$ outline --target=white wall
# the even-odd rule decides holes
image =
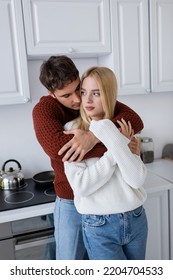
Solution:
[[[127,97],[123,96],[124,97],[119,97],[119,100],[125,103],[136,111],[141,117],[144,123],[144,128],[141,133],[141,136],[147,136],[152,137],[154,142],[154,146],[155,158],[160,158],[162,155],[162,150],[164,146],[169,143],[173,143],[173,127],[172,123],[173,115],[173,92],[168,93],[151,93],[144,95],[139,95]]]
[[[7,160],[13,158],[17,160],[21,163],[23,172],[26,178],[31,177],[38,172],[51,169],[49,158],[45,154],[35,138],[32,121],[32,110],[34,106],[38,101],[41,96],[48,94],[39,81],[39,69],[42,61],[29,61],[29,72],[31,96],[32,101],[26,104],[20,105],[16,105],[0,106],[0,170],[3,163]],[[155,157],[157,158],[161,157],[162,149],[165,144],[169,143],[173,143],[173,128],[172,126],[173,112],[172,108],[173,104],[173,93],[153,93],[145,95],[139,95],[127,97],[123,96],[118,99],[134,109],[143,119],[145,127],[141,134],[144,136],[149,136],[154,139],[155,149]],[[98,63],[96,59],[76,59],[74,61],[78,67],[81,73],[87,68]]]

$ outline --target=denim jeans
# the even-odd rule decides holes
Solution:
[[[90,259],[95,260],[141,260],[145,259],[146,244],[147,240],[148,228],[147,219],[143,205],[134,210],[127,212],[118,214],[104,215],[83,215],[83,233],[85,245]]]
[[[63,260],[81,260],[86,258],[87,259],[85,246],[84,245],[82,231],[82,218],[81,214],[78,213],[74,205],[74,204],[73,200],[63,199],[62,199],[58,197],[57,196],[55,204],[54,217],[55,232],[56,248],[56,259]]]

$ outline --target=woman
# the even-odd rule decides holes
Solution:
[[[107,152],[100,158],[93,158],[85,160],[79,163],[75,162],[64,162],[66,176],[74,192],[74,201],[77,211],[82,214],[83,232],[85,245],[90,259],[144,259],[145,255],[147,235],[148,230],[147,225],[147,220],[144,209],[142,205],[146,199],[146,193],[142,186],[146,176],[146,168],[139,156],[132,154],[128,146],[133,133],[130,123],[127,123],[123,120],[118,121],[120,128],[118,129],[111,121],[115,109],[117,96],[117,84],[115,75],[111,70],[105,67],[92,67],[85,72],[81,79],[81,94],[82,102],[80,110],[81,116],[75,120],[66,124],[64,129],[68,130],[78,128],[92,131],[95,135],[107,148]]]

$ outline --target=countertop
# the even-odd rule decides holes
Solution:
[[[172,189],[173,189],[173,162],[167,160],[159,159],[161,160],[156,160],[152,163],[146,164],[148,171],[147,177],[144,186],[148,194],[160,191],[166,191]],[[51,203],[41,204],[43,205],[31,206],[18,209],[1,212],[0,213],[0,223],[3,223],[16,220],[33,217],[41,215],[44,215],[53,213],[55,204],[56,203],[52,202]]]
[[[165,179],[172,183],[173,183],[173,160],[159,159],[158,159],[153,162],[146,165],[148,170],[156,174],[160,177]]]
[[[171,189],[173,189],[173,181],[172,183],[165,179],[159,176],[152,171],[149,170],[147,166],[148,172],[147,177],[144,184],[144,187],[148,194],[160,191],[165,191]],[[172,167],[173,169],[173,164]]]
[[[50,202],[52,203],[46,203],[34,206],[25,207],[17,209],[6,211],[4,211],[0,212],[0,224],[2,223],[9,222],[17,220],[39,216],[53,213],[54,209],[55,202]]]

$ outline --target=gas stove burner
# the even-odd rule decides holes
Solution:
[[[50,196],[55,196],[54,187],[49,187],[51,188],[47,188],[44,192],[45,195]]]
[[[20,191],[12,193],[5,197],[4,201],[9,204],[17,204],[24,203],[29,201],[34,197],[34,193],[33,193],[29,191]]]

